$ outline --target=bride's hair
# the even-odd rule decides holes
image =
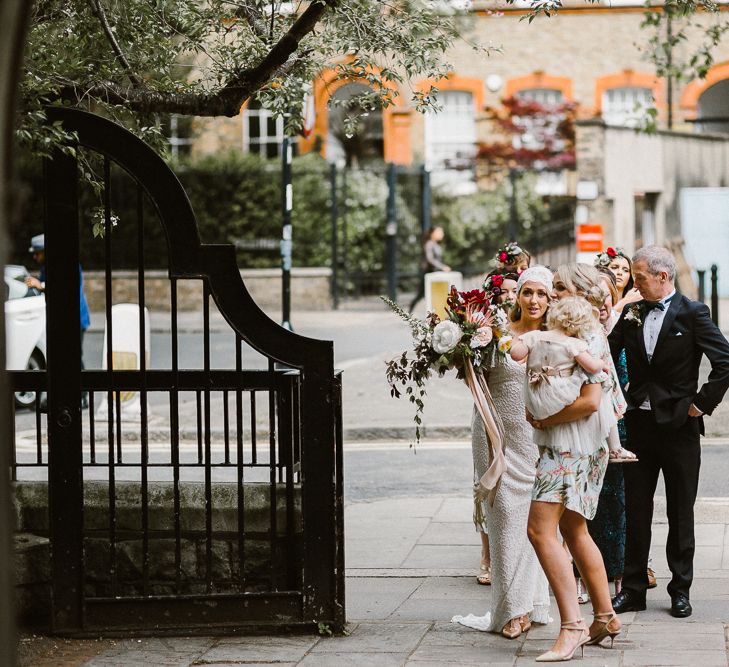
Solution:
[[[601,284],[601,274],[595,267],[582,263],[567,263],[559,266],[555,272],[554,283],[561,282],[572,295],[584,297],[590,304],[598,309],[602,307],[607,297],[607,293]]]
[[[552,330],[559,330],[570,336],[576,336],[585,339],[591,332],[595,330],[598,324],[599,311],[583,297],[575,296],[573,297],[566,297],[552,304],[547,313],[547,329]]]

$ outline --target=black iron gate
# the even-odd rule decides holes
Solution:
[[[13,388],[48,392],[48,424],[36,405],[36,445],[30,455],[15,452],[13,476],[22,485],[23,471],[47,468],[50,516],[52,628],[61,634],[278,625],[329,625],[333,630],[344,625],[343,505],[340,378],[333,370],[333,343],[300,337],[278,326],[258,308],[241,280],[232,246],[201,244],[191,206],[178,179],[158,155],[125,129],[101,117],[75,110],[52,108],[48,116],[78,135],[78,147],[100,160],[104,202],[99,213],[105,234],[97,243],[106,263],[105,312],[107,339],[113,340],[112,304],[116,300],[113,265],[114,226],[112,169],[122,171],[135,183],[138,266],[139,350],[146,350],[144,240],[151,227],[148,211],[155,211],[166,237],[169,254],[170,368],[148,368],[144,353],[136,370],[119,370],[110,344],[106,353],[106,369],[82,370],[79,322],[79,175],[77,156],[59,153],[45,163],[47,306],[47,372],[12,372]],[[188,370],[179,363],[178,322],[178,286],[187,278],[202,281],[203,367]],[[211,298],[234,337],[235,368],[211,368]],[[155,397],[155,411],[168,415],[170,442],[152,442],[148,424],[149,397]],[[139,392],[140,415],[133,429],[121,419],[122,392]],[[258,354],[258,369],[243,366],[249,350]],[[181,434],[194,413],[192,435],[185,440]],[[100,425],[97,408],[105,400],[107,418]],[[82,397],[88,392],[89,410],[82,410]]]

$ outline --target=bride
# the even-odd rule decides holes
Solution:
[[[492,595],[490,611],[484,616],[454,616],[453,621],[476,629],[497,632],[510,639],[516,638],[531,627],[531,622],[546,623],[550,621],[549,612],[550,601],[547,581],[527,536],[527,522],[538,454],[531,426],[526,422],[523,389],[526,367],[514,361],[507,355],[487,373],[487,383],[504,427],[507,470],[503,475],[492,507],[485,501],[480,505],[487,523],[490,545]],[[552,275],[546,267],[536,266],[524,271],[518,279],[516,302],[510,313],[510,331],[513,337],[542,327],[552,289]],[[474,408],[472,435],[477,481],[486,469],[488,445],[483,421]]]

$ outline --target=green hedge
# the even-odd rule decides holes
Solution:
[[[281,195],[280,162],[232,151],[172,165],[185,188],[195,212],[203,243],[230,243],[236,240],[279,239],[281,230]],[[383,165],[369,169],[337,174],[338,235],[340,268],[352,281],[358,274],[377,275],[377,279],[363,285],[368,292],[381,290],[386,256],[386,236],[385,232],[387,185],[385,169]],[[432,224],[446,228],[445,259],[452,267],[469,272],[486,270],[498,246],[506,239],[509,214],[509,201],[502,190],[455,197],[434,189],[432,200]],[[294,206],[292,218],[294,232],[293,255],[294,266],[330,266],[332,247],[330,166],[317,155],[296,157],[293,168]],[[406,279],[417,275],[420,256],[420,171],[401,169],[397,178],[398,272]],[[114,268],[137,268],[136,190],[132,180],[120,169],[112,169],[111,205],[119,220],[111,236]],[[29,264],[27,249],[30,236],[42,231],[42,201],[38,165],[24,165],[21,194],[22,219],[11,231],[14,262]],[[521,227],[520,241],[531,248],[530,240],[547,221],[571,216],[569,203],[545,203],[533,193],[527,179],[522,180],[518,194],[518,208]],[[81,190],[81,261],[86,270],[103,268],[103,240],[93,237],[94,211],[99,202],[89,187]],[[166,268],[166,239],[154,212],[147,203],[144,213],[145,267]],[[263,250],[238,249],[237,255],[240,268],[278,267],[280,263],[278,248]]]

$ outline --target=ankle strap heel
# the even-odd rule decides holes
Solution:
[[[610,648],[613,648],[614,640],[620,633],[622,628],[619,626],[616,630],[614,626],[611,629],[611,624],[614,620],[618,620],[615,611],[610,612],[594,613],[594,621],[602,625],[602,627],[598,629],[594,635],[591,635],[587,643],[589,645],[599,645],[606,637],[610,637]]]

